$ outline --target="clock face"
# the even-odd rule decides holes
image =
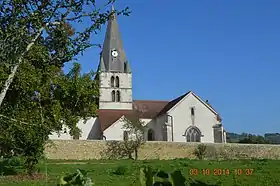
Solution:
[[[112,50],[112,53],[111,53],[113,57],[117,57],[118,55],[118,51],[116,50]]]

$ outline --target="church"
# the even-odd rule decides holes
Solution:
[[[82,120],[77,124],[81,131],[80,140],[122,140],[126,137],[127,133],[123,127],[123,118],[130,119],[136,112],[147,129],[144,135],[145,140],[150,141],[188,142],[217,143],[226,143],[226,133],[221,122],[221,118],[217,111],[209,104],[207,100],[203,100],[192,91],[189,91],[172,100],[163,101],[151,100],[133,100],[132,91],[132,70],[128,61],[123,46],[115,14],[108,22],[107,28],[99,63],[98,69],[99,75],[96,77],[99,81],[100,91],[98,115],[96,118],[90,118],[85,124]],[[48,137],[53,140],[69,140],[73,139],[66,127],[64,130],[58,133],[54,133]]]

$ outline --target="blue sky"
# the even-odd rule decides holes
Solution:
[[[131,65],[133,76],[133,98],[149,100],[170,100],[188,91],[192,90],[203,99],[207,99],[221,115],[227,131],[240,133],[245,132],[260,134],[268,132],[280,132],[280,72],[280,0],[274,0],[265,1],[261,0],[167,0],[117,0],[116,9],[120,9],[129,6],[132,11],[131,17],[118,17],[119,24],[125,51]],[[79,59],[84,72],[96,69],[99,61],[99,48],[90,48]],[[92,38],[93,43],[102,43],[104,38],[104,28],[99,35]],[[64,69],[69,69],[70,63]]]

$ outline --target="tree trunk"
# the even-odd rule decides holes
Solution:
[[[133,160],[132,153],[130,151],[128,154],[128,158],[131,160]]]
[[[31,43],[28,44],[25,51],[23,52],[19,58],[18,63],[13,67],[9,76],[8,77],[8,78],[5,83],[4,87],[1,92],[0,95],[0,108],[2,104],[8,90],[11,84],[12,83],[18,68],[22,62],[23,60],[24,55],[28,52],[35,43],[36,41],[42,33],[42,31],[43,31],[45,27],[41,27],[39,31],[35,37],[31,42]]]
[[[138,149],[136,149],[134,150],[135,156],[135,160],[138,160]]]
[[[0,97],[0,106],[1,106],[6,94],[8,89],[9,89],[9,87],[13,80],[16,72],[19,66],[19,64],[18,64],[14,66],[11,71],[10,75],[9,75],[7,80],[6,81],[4,85],[4,87],[1,92]]]

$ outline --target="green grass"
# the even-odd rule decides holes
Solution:
[[[272,160],[230,160],[226,161],[192,160],[179,159],[175,160],[156,160],[138,161],[120,160],[86,161],[52,161],[50,160],[46,163],[41,163],[39,166],[41,174],[47,174],[49,178],[35,181],[28,180],[24,181],[17,181],[0,176],[0,185],[9,186],[47,186],[53,186],[57,184],[57,181],[62,172],[67,173],[74,173],[76,169],[90,170],[89,175],[97,186],[135,186],[139,185],[138,179],[139,172],[139,168],[144,165],[150,165],[154,168],[158,168],[168,172],[171,172],[175,170],[180,169],[187,178],[202,181],[208,184],[217,184],[225,186],[237,185],[248,186],[280,186],[280,161]],[[238,175],[234,172],[238,169],[242,169],[244,173],[247,169],[251,169],[254,171],[249,175],[245,175],[245,173]],[[120,166],[126,167],[124,175],[115,175],[114,172]],[[198,175],[190,175],[191,170],[198,169],[199,171]],[[214,175],[214,170],[218,171],[220,169],[223,175]],[[210,170],[210,175],[203,175],[204,171],[206,174],[206,169]],[[227,176],[226,172],[227,168],[230,172]],[[78,164],[71,164],[71,162],[74,162]]]

